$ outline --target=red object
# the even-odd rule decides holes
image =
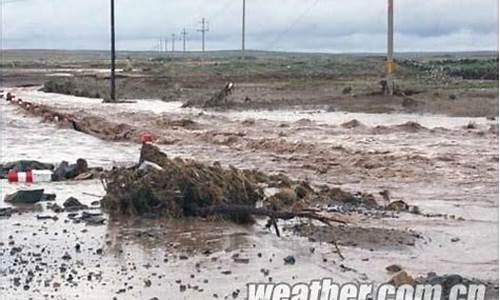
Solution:
[[[152,143],[153,141],[153,136],[149,133],[144,133],[142,136],[142,143],[144,144],[148,143]]]
[[[31,170],[30,170],[26,172],[26,183],[33,183],[33,174]]]
[[[14,171],[10,171],[8,174],[8,181],[11,182],[18,182],[18,172]]]

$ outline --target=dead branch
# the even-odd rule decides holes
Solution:
[[[320,215],[312,212],[306,211],[293,212],[291,211],[278,211],[262,208],[257,208],[249,206],[243,205],[222,205],[220,206],[216,206],[201,208],[197,208],[196,213],[201,216],[216,215],[229,215],[233,214],[242,215],[244,214],[258,216],[266,216],[272,219],[290,220],[296,218],[304,218],[309,219],[316,220],[330,226],[332,222],[334,223],[347,224],[344,220],[337,219]]]

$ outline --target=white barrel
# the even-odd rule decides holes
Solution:
[[[51,182],[52,180],[52,178],[53,172],[49,170],[33,170],[32,173],[33,178],[33,182]]]

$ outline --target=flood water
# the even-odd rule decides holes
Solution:
[[[290,124],[289,135],[282,138],[286,142],[298,141],[314,144],[313,151],[326,152],[339,145],[349,149],[338,161],[353,160],[351,166],[382,159],[375,152],[389,151],[391,156],[383,156],[392,169],[347,168],[343,163],[324,174],[304,170],[302,166],[313,154],[280,155],[245,147],[237,151],[231,147],[196,143],[161,146],[169,155],[195,158],[205,161],[223,160],[236,166],[258,168],[265,171],[282,170],[294,177],[304,176],[316,183],[340,184],[344,188],[372,192],[390,189],[395,200],[401,199],[413,205],[418,205],[424,212],[454,215],[454,219],[441,217],[429,218],[407,214],[388,219],[355,218],[353,226],[391,228],[402,230],[412,229],[423,236],[414,246],[398,250],[382,248],[366,249],[355,247],[341,247],[345,260],[341,260],[330,244],[314,242],[287,233],[281,238],[264,228],[264,219],[251,227],[203,220],[160,221],[132,219],[111,220],[107,214],[107,225],[93,226],[72,222],[66,213],[58,214],[58,220],[37,220],[36,215],[55,215],[42,204],[41,210],[28,207],[27,212],[1,220],[0,293],[7,299],[134,299],[198,299],[233,298],[234,293],[242,300],[248,282],[303,282],[326,277],[342,282],[354,280],[384,282],[391,278],[384,268],[393,263],[401,264],[411,274],[422,275],[432,271],[442,274],[455,273],[488,281],[498,281],[498,136],[465,133],[461,128],[473,120],[483,131],[495,123],[482,118],[454,118],[442,116],[384,115],[299,111],[250,111],[246,112],[205,112],[199,121],[207,120],[207,114],[215,116],[221,128],[234,127],[234,123],[250,118],[276,129],[283,122]],[[1,162],[29,159],[55,163],[65,160],[72,162],[81,157],[87,159],[90,165],[109,168],[115,165],[132,164],[137,161],[140,146],[136,144],[107,142],[69,129],[61,129],[32,117],[25,116],[14,107],[2,102],[0,106],[2,114]],[[43,103],[68,111],[85,110],[102,114],[109,110],[152,114],[169,113],[189,117],[198,116],[201,109],[180,109],[180,103],[142,100],[134,104],[102,105],[99,100],[41,93],[30,89],[15,89],[14,93],[25,100]],[[4,196],[22,188],[44,188],[47,193],[57,193],[56,203],[62,204],[71,195],[89,206],[106,192],[99,180],[80,182],[48,183],[27,186],[10,184],[2,180],[0,207],[8,206],[3,200]],[[412,121],[429,128],[442,127],[452,131],[415,133],[395,132],[378,135],[363,131],[353,132],[332,127],[356,118],[366,126],[397,125]],[[268,134],[261,127],[248,131],[249,139]],[[284,265],[283,258],[292,254],[297,260],[296,265]],[[23,248],[21,254],[12,256],[9,252],[16,246]],[[250,259],[248,264],[234,262],[236,256]],[[295,123],[305,118],[311,121],[304,125]],[[61,259],[67,253],[71,256],[70,260]],[[75,250],[76,243],[82,247],[79,252]],[[269,128],[271,139],[276,133]],[[21,284],[17,285],[15,278],[21,278]]]

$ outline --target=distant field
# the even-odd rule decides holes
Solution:
[[[246,60],[240,60],[240,51],[217,51],[204,53],[118,52],[117,75],[118,96],[123,99],[154,98],[163,100],[188,102],[193,105],[202,105],[230,81],[237,85],[228,105],[233,109],[270,109],[286,106],[324,107],[335,110],[374,112],[391,112],[396,111],[446,114],[460,116],[487,116],[498,113],[498,52],[424,53],[400,53],[396,56],[397,68],[396,77],[397,97],[382,97],[380,81],[384,78],[385,55],[374,53],[334,54],[248,51]],[[1,62],[4,86],[44,85],[44,91],[105,99],[109,97],[109,53],[104,51],[20,50],[5,50]]]

